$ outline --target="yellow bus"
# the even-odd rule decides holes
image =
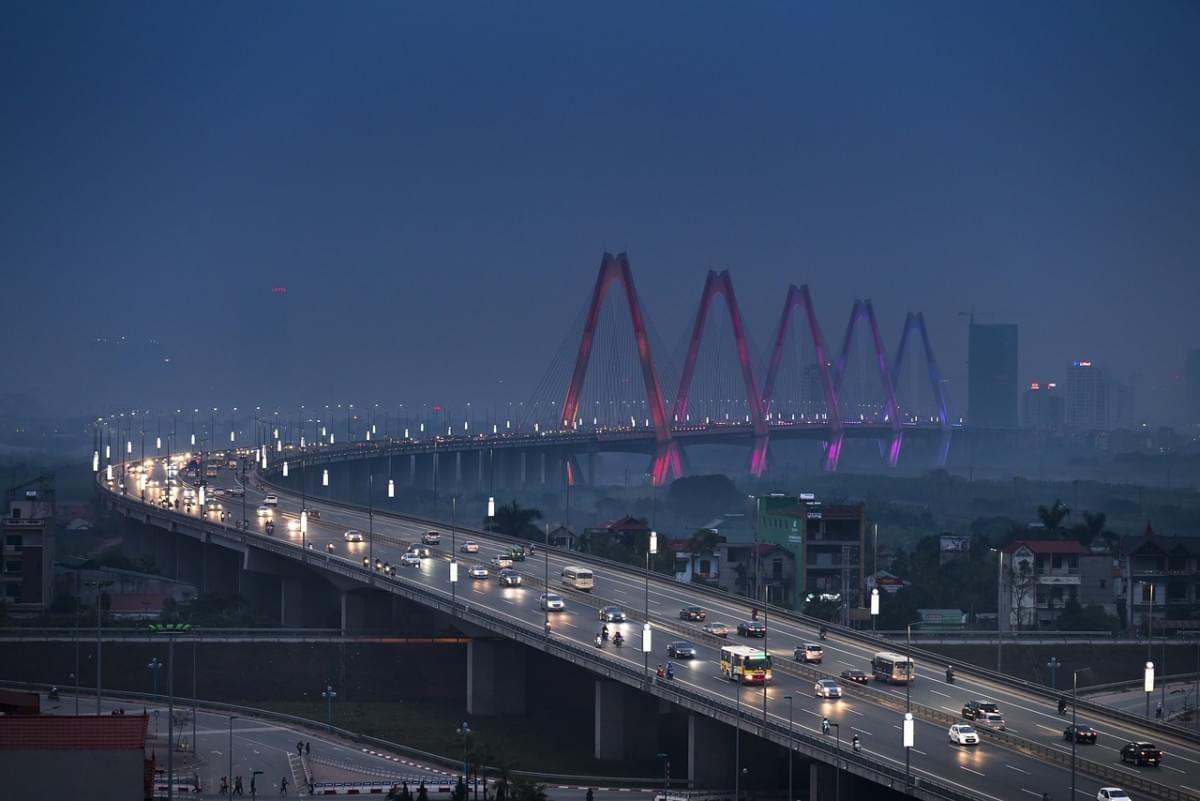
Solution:
[[[746,646],[722,646],[720,653],[720,668],[723,675],[730,680],[745,684],[761,684],[770,683],[772,679],[772,657],[763,650]]]

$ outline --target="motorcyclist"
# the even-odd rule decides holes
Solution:
[[[952,666],[947,666],[946,673],[946,683],[954,683],[954,672]]]
[[[619,648],[623,645],[624,639],[619,630],[613,637],[613,642],[615,646]]]
[[[752,608],[751,613],[751,618],[754,622],[758,620],[758,608]]]
[[[855,752],[861,752],[862,747],[861,742],[859,737],[856,733],[852,738],[852,747]]]
[[[666,668],[666,677],[669,681],[674,679],[674,669],[673,662],[668,661]]]
[[[602,627],[600,634],[603,640],[607,641],[610,632],[606,622]]]
[[[656,678],[662,679],[666,677],[665,669],[661,663],[656,666]]]
[[[827,627],[821,626],[819,630],[819,636],[820,640],[824,641],[827,636]]]
[[[59,691],[57,687],[53,686],[49,692],[49,699],[54,700],[59,700]]]
[[[603,648],[604,644],[604,639],[602,634],[597,634],[595,639],[595,643],[598,648]]]
[[[1065,698],[1060,698],[1058,702],[1058,714],[1065,714],[1067,704]]]

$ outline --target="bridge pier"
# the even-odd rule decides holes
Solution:
[[[854,801],[855,776],[844,771],[839,779],[836,766],[820,762],[810,762],[809,767],[809,801]]]
[[[297,628],[303,626],[303,588],[301,578],[297,576],[285,576],[279,576],[280,600],[280,625],[286,628]]]
[[[733,755],[734,747],[734,732],[733,728],[702,715],[690,713],[688,717],[688,772],[687,776],[690,789],[708,789],[727,788],[732,786],[734,765]]]
[[[598,678],[595,682],[594,701],[594,724],[595,758],[599,760],[618,761],[630,758],[635,755],[640,757],[657,752],[659,735],[659,703],[655,699],[617,682]]]
[[[467,656],[467,714],[481,716],[504,715],[524,715],[526,705],[525,686],[526,662],[525,647],[517,642],[488,638],[471,638],[468,643]]]

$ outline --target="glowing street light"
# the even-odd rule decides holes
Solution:
[[[95,450],[93,454],[92,461],[92,467],[93,473],[97,473],[99,470],[99,451]]]
[[[494,497],[489,496],[487,503],[487,516],[489,519],[495,517],[495,501]]]
[[[870,613],[872,617],[872,630],[876,630],[876,624],[880,609],[880,597],[878,588],[872,588],[871,599]]]
[[[389,478],[387,488],[387,498],[395,498],[395,485],[393,479]]]
[[[286,479],[289,475],[289,468],[288,463],[285,459],[282,466],[282,476]]]
[[[322,487],[329,487],[329,473],[328,469],[323,469],[322,478]]]

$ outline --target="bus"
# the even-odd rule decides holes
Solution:
[[[573,566],[568,566],[563,569],[561,576],[562,584],[567,587],[583,591],[591,591],[594,586],[594,575],[591,570],[583,567]]]
[[[772,679],[772,659],[764,650],[747,646],[722,646],[720,654],[720,668],[723,675],[730,680],[745,684],[763,684],[770,683]]]
[[[906,656],[891,652],[880,652],[875,654],[871,662],[873,675],[878,680],[884,681],[890,684],[906,684],[915,679],[915,663]]]

